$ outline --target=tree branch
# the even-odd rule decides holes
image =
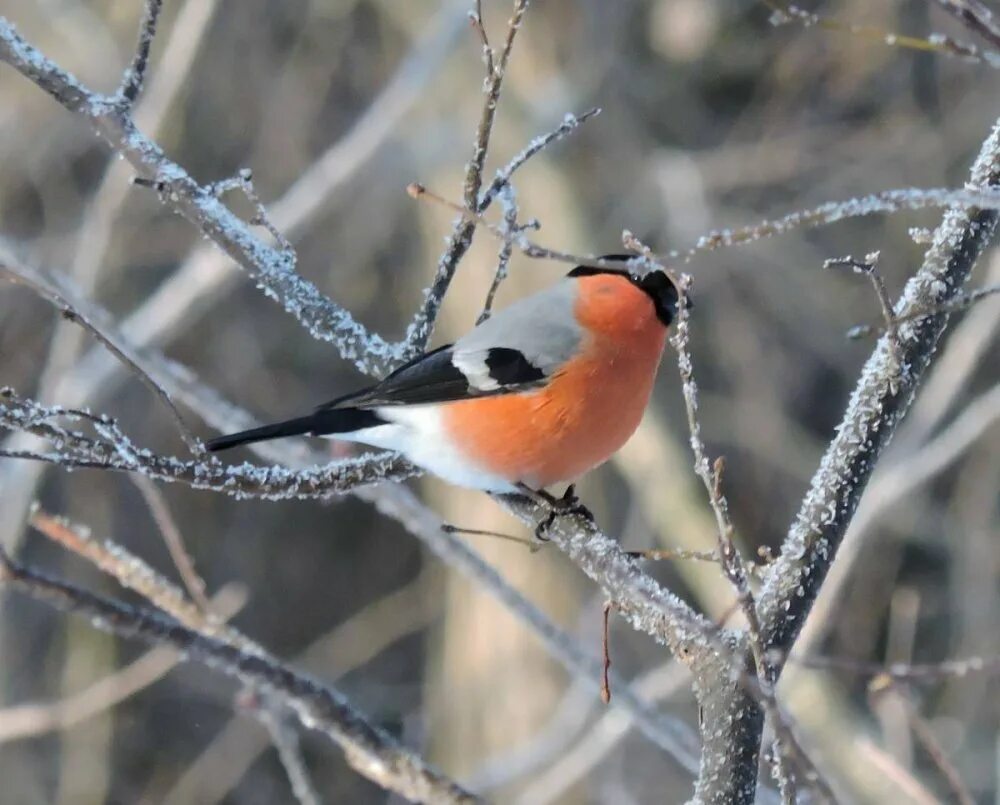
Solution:
[[[169,645],[184,655],[228,676],[262,688],[286,701],[304,723],[320,731],[343,748],[348,763],[360,773],[388,790],[415,802],[442,803],[474,803],[480,800],[428,765],[386,732],[367,723],[340,694],[316,681],[267,657],[249,653],[240,648],[189,629],[172,620],[152,611],[103,598],[46,576],[31,568],[15,562],[0,549],[0,580],[57,609],[87,618],[93,625],[116,635],[157,645]]]

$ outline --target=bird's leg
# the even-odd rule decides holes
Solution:
[[[522,493],[536,502],[549,508],[548,515],[535,527],[535,536],[539,541],[548,542],[547,533],[558,516],[567,515],[574,515],[582,517],[591,522],[595,521],[593,515],[587,507],[581,503],[575,492],[575,484],[570,484],[561,497],[557,497],[543,489],[533,489],[525,484],[519,482],[517,486]]]

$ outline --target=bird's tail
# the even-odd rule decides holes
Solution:
[[[325,435],[352,432],[385,423],[373,411],[356,408],[344,408],[340,409],[321,409],[309,415],[263,426],[209,440],[205,445],[210,452],[216,452],[247,444],[274,439],[307,434],[320,436]]]

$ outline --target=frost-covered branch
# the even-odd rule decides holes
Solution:
[[[866,364],[848,406],[782,546],[781,554],[769,569],[758,598],[758,613],[768,651],[786,655],[793,645],[817,595],[878,460],[913,399],[949,319],[946,312],[903,322],[896,330],[897,349],[890,334],[883,335]],[[996,210],[967,207],[948,209],[918,272],[911,278],[892,313],[901,318],[916,309],[927,310],[946,304],[960,293],[979,256],[992,242],[998,220]],[[1000,120],[985,141],[971,171],[970,192],[989,192],[1000,183]],[[749,802],[747,790],[713,786],[713,801]],[[731,755],[744,749],[748,741],[759,743],[759,734],[736,736],[726,749]]]
[[[125,638],[138,639],[150,644],[171,646],[187,658],[196,660],[223,674],[260,688],[284,701],[304,724],[320,731],[343,748],[348,763],[360,773],[388,790],[415,802],[442,803],[472,803],[480,800],[431,767],[382,729],[372,726],[336,691],[270,658],[200,633],[156,612],[106,599],[50,577],[14,561],[0,550],[0,581],[60,610],[85,617],[95,626]]]
[[[162,0],[145,0],[145,6],[134,56],[131,65],[125,72],[118,94],[125,109],[130,109],[137,99],[142,89],[150,51],[156,32],[156,28],[159,16],[162,9]]]
[[[982,63],[993,68],[1000,68],[1000,51],[981,48],[971,43],[958,40],[945,34],[931,33],[926,38],[898,33],[867,25],[840,21],[802,8],[798,5],[777,0],[762,0],[763,4],[772,10],[771,25],[778,26],[796,23],[806,28],[817,27],[862,38],[876,44],[895,48],[936,53],[944,56]],[[1000,45],[1000,41],[990,29],[991,14],[976,0],[936,0],[940,5],[996,47]],[[980,8],[985,10],[985,17],[978,18]]]
[[[0,457],[40,461],[71,468],[89,468],[138,473],[158,481],[179,483],[198,489],[229,494],[239,499],[260,498],[272,500],[322,498],[350,491],[362,485],[388,480],[401,480],[415,473],[414,467],[395,454],[365,455],[299,470],[251,464],[228,465],[211,456],[199,460],[157,455],[136,445],[111,418],[81,410],[43,406],[32,400],[20,397],[10,388],[0,389],[0,428],[30,433],[46,440],[51,446],[47,452],[0,449]],[[86,425],[90,433],[63,424]]]
[[[370,332],[349,313],[322,294],[317,287],[297,274],[294,252],[265,244],[254,235],[249,226],[220,202],[214,185],[201,185],[179,165],[167,157],[159,146],[139,131],[130,115],[114,98],[94,92],[56,65],[21,37],[9,21],[0,16],[0,58],[52,96],[67,109],[83,117],[112,149],[129,161],[142,180],[155,186],[165,204],[189,220],[243,268],[269,297],[277,301],[316,338],[332,343],[342,355],[368,374],[383,374],[403,356],[403,345],[390,343]]]
[[[1000,49],[1000,22],[992,10],[979,0],[936,0],[936,4],[983,38],[991,43],[993,47]]]
[[[894,381],[891,338],[883,336],[866,364],[842,420],[783,545],[781,554],[771,567],[758,602],[770,648],[787,649],[801,627],[879,457],[910,404],[949,318],[943,313],[901,323],[897,331],[904,371]],[[894,310],[896,317],[946,304],[959,293],[981,253],[990,245],[997,225],[997,212],[992,209],[949,209],[919,270],[906,287]],[[972,170],[970,187],[976,191],[1000,184],[1000,122],[986,140]]]
[[[511,51],[530,0],[514,0],[512,15],[508,22],[507,33],[502,47],[498,53],[490,46],[481,14],[481,4],[477,4],[471,15],[472,22],[482,40],[484,65],[488,68],[483,91],[484,100],[473,148],[473,155],[467,167],[463,181],[463,194],[466,210],[479,210],[484,168],[502,88]],[[455,275],[459,263],[471,245],[476,226],[476,219],[462,216],[454,223],[452,232],[446,240],[446,248],[439,259],[433,281],[425,293],[424,301],[407,329],[405,359],[410,358],[423,352],[429,342],[440,307]]]

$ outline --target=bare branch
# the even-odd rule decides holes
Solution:
[[[957,40],[944,34],[934,33],[924,38],[897,33],[872,26],[846,23],[805,10],[796,5],[775,0],[762,0],[763,4],[772,10],[771,24],[777,26],[796,22],[804,27],[820,27],[829,31],[845,33],[885,46],[933,53],[980,63],[995,68],[1000,68],[1000,52],[990,49],[982,49],[970,43]],[[965,4],[966,0],[936,0],[941,6]],[[970,24],[971,28],[982,34],[974,25]]]
[[[973,31],[991,43],[994,48],[1000,49],[1000,23],[989,8],[979,0],[936,0],[938,6],[961,22]]]
[[[562,123],[555,129],[535,138],[505,166],[499,170],[490,185],[482,194],[476,209],[480,213],[485,211],[492,203],[503,188],[509,185],[512,175],[529,160],[549,146],[565,138],[586,122],[600,114],[602,109],[595,107],[578,116],[567,113]]]
[[[42,406],[31,400],[20,398],[10,389],[0,389],[0,428],[30,433],[52,442],[55,452],[45,453],[0,449],[0,456],[47,462],[69,467],[91,468],[139,473],[160,481],[181,483],[195,488],[228,494],[237,498],[290,499],[322,498],[349,491],[360,485],[391,479],[402,479],[416,473],[415,468],[395,454],[367,455],[338,461],[297,471],[278,466],[226,465],[212,455],[202,460],[185,460],[170,456],[158,456],[134,444],[110,418],[54,407]],[[81,419],[84,415],[98,433],[92,436],[54,424],[52,420],[60,418]]]
[[[786,800],[794,805],[795,779],[787,763],[794,761],[801,776],[815,786],[825,801],[834,801],[832,791],[798,741],[776,698],[774,686],[778,675],[766,650],[755,600],[749,584],[749,572],[734,541],[735,531],[729,511],[728,502],[721,491],[725,463],[721,456],[710,465],[701,432],[697,384],[694,378],[693,361],[690,349],[690,314],[687,303],[690,281],[686,274],[678,278],[678,313],[671,342],[678,354],[678,364],[690,435],[689,441],[694,457],[694,469],[704,486],[716,520],[717,536],[716,554],[724,574],[736,593],[739,607],[747,622],[747,637],[756,668],[757,692],[776,734],[774,749],[775,774]],[[727,727],[703,718],[702,731],[705,745],[700,783],[712,775],[705,770],[714,762],[709,756],[718,735],[726,733]]]
[[[0,709],[0,745],[7,742],[32,738],[51,732],[67,729],[111,708],[140,692],[162,678],[181,661],[173,649],[161,646],[152,649],[128,665],[104,677],[81,690],[54,701],[24,703]],[[212,609],[224,622],[243,608],[247,598],[246,591],[237,583],[222,588],[211,600]]]
[[[908,369],[899,379],[898,394],[891,390],[892,350],[888,336],[881,339],[865,367],[841,423],[782,548],[782,554],[771,567],[758,603],[769,648],[787,649],[794,640],[823,581],[881,451],[885,448],[913,397],[948,318],[943,314],[901,324],[898,331],[904,367]],[[894,309],[900,315],[946,303],[959,293],[980,254],[990,244],[997,224],[997,211],[973,208],[948,210],[920,269],[907,285],[900,303]],[[972,169],[971,188],[988,188],[1000,182],[1000,123],[987,138]]]
[[[140,359],[124,340],[113,335],[113,329],[107,320],[96,321],[92,314],[85,313],[75,307],[68,294],[63,291],[58,280],[26,265],[17,259],[0,243],[0,276],[12,282],[26,286],[58,308],[64,319],[78,324],[98,341],[118,360],[125,366],[157,397],[170,413],[184,442],[195,456],[205,455],[204,445],[192,433],[169,395],[140,365]]]
[[[412,801],[435,803],[473,803],[479,800],[399,744],[395,738],[364,720],[340,694],[317,681],[264,656],[248,653],[240,648],[199,633],[151,611],[106,599],[44,575],[12,560],[0,549],[0,580],[56,609],[84,617],[97,627],[123,637],[157,645],[167,645],[223,674],[260,687],[286,701],[304,723],[321,732],[341,747],[349,764],[357,771],[383,787]]]
[[[162,7],[162,0],[145,0],[145,6],[134,56],[130,67],[126,70],[117,94],[121,101],[124,110],[129,110],[138,98],[143,86],[151,46],[155,36],[157,23]]]
[[[496,113],[509,58],[529,0],[514,0],[513,13],[508,23],[507,34],[499,55],[490,47],[481,16],[481,5],[477,3],[472,19],[482,39],[487,73],[484,89],[484,101],[473,149],[473,155],[467,167],[463,183],[465,210],[480,211],[479,193],[482,185],[484,168]],[[453,278],[459,262],[471,245],[477,222],[474,217],[464,216],[454,224],[445,249],[438,262],[434,278],[421,306],[407,330],[405,341],[407,345],[403,358],[408,359],[424,351],[431,336],[441,304]]]
[[[196,570],[193,560],[185,545],[183,536],[170,510],[163,492],[146,476],[131,474],[129,478],[139,491],[162,537],[173,562],[191,599],[204,614],[211,613],[211,604],[206,594],[206,583]]]
[[[153,183],[173,209],[193,223],[244,269],[262,288],[269,297],[276,300],[303,325],[313,337],[334,344],[342,355],[368,374],[382,374],[402,358],[404,347],[390,343],[370,332],[347,312],[326,297],[311,283],[296,274],[294,253],[268,246],[255,237],[248,226],[220,202],[211,188],[199,184],[178,164],[168,159],[159,147],[137,129],[132,119],[111,100],[95,93],[57,66],[24,40],[7,20],[0,16],[0,58],[51,95],[69,110],[83,116],[110,147],[129,161],[142,179]]]

